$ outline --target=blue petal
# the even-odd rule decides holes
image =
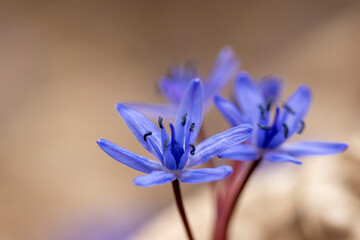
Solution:
[[[205,101],[211,99],[214,94],[222,90],[227,84],[235,74],[240,65],[240,61],[235,57],[233,50],[229,47],[224,47],[220,52],[216,61],[209,76],[204,86],[204,93]]]
[[[304,85],[303,85],[299,87],[298,88],[292,96],[286,101],[286,105],[288,106],[295,111],[295,114],[293,114],[287,113],[287,116],[285,122],[289,127],[290,134],[296,132],[298,128],[299,123],[304,119],[310,107],[311,103],[311,90],[308,86]]]
[[[185,90],[185,88],[182,83],[178,81],[174,81],[173,79],[165,78],[163,78],[158,81],[159,87],[164,97],[175,105],[178,105],[180,102]]]
[[[166,183],[174,181],[176,178],[176,177],[173,173],[162,171],[154,171],[149,174],[144,176],[142,176],[136,177],[133,181],[135,185],[143,187],[150,187],[152,186],[166,184]]]
[[[263,78],[262,78],[256,83],[258,87],[261,91],[264,96],[266,101],[272,101],[272,103],[273,103],[277,102],[282,92],[283,88],[283,80],[275,76],[268,76]]]
[[[160,160],[160,161],[164,166],[164,160],[162,152],[154,142],[153,138],[149,137],[147,139],[150,143],[152,145],[153,149],[155,152],[158,160]]]
[[[170,145],[164,152],[164,163],[166,167],[170,170],[176,170],[177,166],[176,160],[175,159],[172,153],[171,154]]]
[[[136,137],[146,150],[153,154],[156,158],[157,156],[156,152],[150,143],[144,139],[144,135],[149,132],[153,133],[149,137],[153,138],[155,144],[160,148],[161,146],[161,136],[160,131],[156,125],[143,114],[123,104],[118,103],[116,106],[119,113],[131,131]]]
[[[260,116],[259,105],[266,107],[266,103],[264,98],[262,94],[250,77],[244,70],[238,74],[237,79],[235,85],[235,90],[236,98],[241,109],[243,114],[247,117],[248,123],[257,124],[258,120]]]
[[[252,143],[256,142],[257,146],[261,148],[265,147],[263,146],[265,145],[270,133],[269,129],[264,129],[263,127],[267,128],[269,125],[270,112],[264,109],[263,108],[263,112],[260,117],[258,123],[254,131],[254,133],[252,137]],[[259,124],[262,126],[261,128],[258,124]]]
[[[264,157],[265,159],[271,162],[290,162],[300,165],[303,163],[300,161],[296,160],[296,158],[288,154],[279,152],[268,152],[270,153],[266,153]]]
[[[302,84],[295,92],[286,102],[286,105],[294,112],[292,113],[284,108],[280,114],[279,119],[277,123],[277,127],[279,130],[277,134],[273,138],[270,142],[268,146],[270,148],[274,148],[278,146],[284,142],[288,138],[289,138],[298,130],[300,122],[304,119],[308,111],[311,104],[311,90],[306,86]],[[282,125],[284,122],[287,126],[289,131],[287,137],[285,137],[285,131]]]
[[[190,137],[189,142],[190,144],[194,144],[201,126],[203,114],[203,94],[202,85],[199,80],[195,80],[190,83],[185,92],[181,101],[178,111],[176,115],[174,126],[175,126],[175,132],[177,133],[176,138],[177,142],[184,146],[184,136],[188,134],[190,126],[193,122],[196,126],[194,127]],[[185,126],[181,126],[183,114],[186,114],[186,121]],[[184,134],[181,133],[183,130]]]
[[[192,147],[189,146],[185,151],[183,155],[182,155],[178,165],[178,170],[182,170],[185,166],[188,160],[190,151],[192,150]]]
[[[220,166],[222,167],[213,168],[193,169],[189,169],[181,171],[179,177],[178,175],[178,180],[184,183],[202,183],[206,182],[217,181],[222,179],[228,176],[232,173],[232,168],[229,166]]]
[[[249,124],[244,124],[237,126],[209,138],[200,143],[196,148],[194,155],[190,155],[188,160],[187,167],[191,167],[196,166],[203,164],[220,153],[229,148],[235,145],[237,145],[248,139],[252,132],[253,127]]]
[[[348,145],[343,143],[325,142],[309,141],[305,141],[307,142],[299,142],[283,145],[280,149],[280,151],[283,151],[295,157],[315,156],[316,155],[327,155],[336,154],[345,151],[348,147]]]
[[[134,169],[145,173],[149,173],[155,170],[162,170],[162,165],[158,162],[156,162],[145,157],[138,155],[127,150],[107,140],[103,139],[99,139],[97,142],[101,149],[106,152],[109,156],[122,163]]]
[[[259,157],[260,157],[258,152],[257,149],[250,145],[246,144],[241,144],[234,146],[220,153],[219,156],[220,158],[224,158],[234,160],[247,161],[251,161],[259,159]]]
[[[124,103],[128,106],[152,118],[156,118],[156,119],[160,116],[165,119],[172,119],[175,117],[177,109],[175,105],[169,104],[147,104],[130,102],[128,103]]]
[[[217,95],[214,98],[215,105],[222,114],[227,121],[228,121],[231,126],[236,126],[242,124],[240,123],[244,123],[244,118],[236,106],[231,102]]]

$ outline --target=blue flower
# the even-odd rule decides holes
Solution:
[[[134,169],[147,174],[133,179],[136,185],[145,187],[168,183],[177,179],[182,182],[187,183],[199,183],[219,180],[227,176],[233,172],[231,166],[223,166],[215,168],[189,169],[203,164],[231,146],[239,144],[244,141],[251,135],[252,129],[252,125],[246,124],[237,126],[207,139],[195,146],[195,142],[201,126],[203,114],[203,96],[202,85],[199,80],[195,80],[190,83],[183,96],[176,115],[174,125],[170,123],[171,139],[168,135],[163,124],[163,119],[159,116],[158,126],[141,113],[124,104],[117,104],[117,110],[129,128],[144,148],[152,154],[158,161],[154,161],[150,159],[131,152],[105,139],[101,139],[97,142],[102,149],[110,156],[120,162]]]
[[[282,81],[275,77],[269,77],[257,82],[253,81],[246,72],[240,72],[235,83],[235,95],[237,103],[240,109],[233,103],[219,96],[214,96],[215,104],[224,117],[231,125],[235,126],[245,123],[249,123],[254,125],[254,132],[251,138],[244,144],[240,144],[230,148],[221,153],[218,157],[236,160],[252,161],[263,158],[271,162],[292,162],[298,164],[303,164],[296,158],[309,156],[335,154],[343,151],[347,149],[347,144],[340,143],[313,141],[308,141],[284,144],[292,136],[297,133],[302,133],[305,127],[304,119],[307,113],[311,103],[311,91],[306,85],[301,85],[281,107],[276,105],[282,90]],[[271,122],[271,113],[275,113]]]
[[[194,66],[190,63],[183,65],[175,65],[170,68],[168,76],[162,77],[158,83],[162,94],[168,102],[167,104],[152,104],[130,103],[126,104],[144,113],[148,116],[155,117],[161,116],[168,119],[172,119],[175,115],[186,88],[191,81],[197,78],[200,78]],[[204,96],[205,110],[209,109],[213,96],[224,88],[229,81],[234,76],[240,65],[240,61],[235,56],[231,48],[225,46],[220,52],[209,76],[203,81],[204,87]]]

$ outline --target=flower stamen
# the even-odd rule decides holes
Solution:
[[[284,108],[290,113],[293,115],[297,114],[296,113],[290,106],[285,103],[283,106],[283,108]]]
[[[284,129],[284,137],[287,138],[288,138],[289,130],[289,129],[286,123],[281,124],[283,125]]]
[[[165,139],[163,146],[163,150],[166,151],[169,145],[169,143],[168,139]]]
[[[302,133],[305,127],[305,122],[302,120],[300,123],[300,128],[297,133],[300,134]]]
[[[190,128],[189,126],[189,131],[192,132],[193,132],[195,125],[195,123],[191,123]]]
[[[149,131],[148,132],[144,134],[143,138],[146,143],[147,141],[147,137],[153,134],[151,133],[153,132]]]
[[[181,124],[183,126],[185,126],[186,122],[186,120],[187,114],[185,114],[187,113],[183,114]]]
[[[271,126],[264,126],[259,123],[257,124],[260,129],[265,130],[270,130],[271,128]]]
[[[164,127],[162,121],[163,123],[163,119],[160,115],[158,119],[158,124],[160,129],[163,129]]]
[[[266,118],[265,114],[265,110],[263,106],[259,104],[258,107],[260,110],[261,114],[261,118],[265,120]]]
[[[193,155],[195,154],[195,150],[196,150],[195,146],[193,144],[189,144],[189,147],[193,148],[190,150],[190,154]]]

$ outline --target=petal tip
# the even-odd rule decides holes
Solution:
[[[239,72],[237,76],[237,79],[240,80],[246,80],[250,79],[250,76],[248,72],[243,70]]]
[[[298,91],[299,91],[305,96],[311,97],[312,93],[311,88],[307,85],[303,84],[298,87]]]
[[[339,146],[339,152],[343,152],[348,149],[349,145],[345,143],[340,143]]]
[[[109,140],[103,139],[99,139],[95,142],[101,147],[104,146],[108,141]]]
[[[136,186],[143,187],[150,187],[145,185],[144,185],[141,180],[140,182],[138,177],[134,179],[133,178],[133,182]]]
[[[127,108],[127,106],[125,104],[121,103],[117,103],[115,106],[118,111],[122,111],[120,110]]]
[[[226,173],[226,177],[233,173],[233,168],[230,166],[224,165],[226,166],[222,166],[222,167]]]

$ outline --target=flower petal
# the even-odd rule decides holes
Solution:
[[[198,79],[191,82],[187,88],[184,94],[179,107],[178,111],[176,115],[175,122],[174,124],[176,133],[177,133],[176,138],[177,142],[184,146],[184,136],[186,136],[189,130],[191,124],[194,123],[195,125],[191,134],[189,142],[190,144],[194,143],[196,139],[201,126],[203,114],[203,92],[201,83]],[[184,126],[180,125],[182,124],[184,113],[186,116],[186,121]],[[183,136],[179,131],[184,131]]]
[[[164,163],[166,167],[170,170],[176,170],[177,166],[177,164],[175,159],[172,153],[171,152],[170,147],[168,147],[164,152]]]
[[[250,145],[246,144],[238,144],[240,145],[236,145],[220,153],[218,157],[220,158],[224,158],[234,160],[247,161],[251,161],[259,159],[259,154],[257,150],[257,149]]]
[[[124,103],[128,106],[152,118],[156,118],[156,119],[160,116],[165,119],[172,119],[175,117],[177,109],[175,105],[169,104],[147,104],[132,102],[128,102],[130,103]]]
[[[296,112],[294,113],[296,114],[287,113],[287,116],[285,122],[289,127],[290,134],[296,132],[298,128],[299,123],[303,120],[307,113],[310,107],[311,103],[311,91],[309,87],[305,85],[302,85],[298,87],[298,88],[292,96],[286,101],[286,105]]]
[[[194,155],[190,155],[188,160],[187,167],[192,167],[197,166],[203,164],[223,151],[248,139],[252,132],[253,127],[249,124],[243,124],[232,128],[228,130],[213,136],[207,139],[202,142],[196,147]]]
[[[303,163],[300,161],[296,160],[296,158],[288,154],[279,152],[268,152],[270,153],[266,153],[264,157],[265,159],[271,162],[290,162],[300,165]]]
[[[133,181],[135,185],[143,187],[150,187],[152,186],[166,184],[166,183],[174,181],[176,178],[176,176],[172,173],[164,171],[154,171],[149,174],[144,176],[142,176],[136,177]]]
[[[262,94],[250,77],[244,70],[238,74],[237,79],[235,85],[235,92],[237,101],[243,113],[247,118],[248,123],[257,124],[258,120],[260,116],[259,105],[265,107],[266,103],[264,98]]]
[[[181,82],[174,80],[173,79],[164,77],[165,78],[160,79],[158,83],[163,96],[166,98],[175,105],[177,105],[179,104],[184,93],[185,88]]]
[[[193,169],[188,169],[181,171],[179,177],[178,175],[178,180],[184,183],[202,183],[206,182],[217,181],[222,179],[228,176],[232,173],[232,168],[229,166],[219,166],[221,167],[213,168]]]
[[[224,47],[220,52],[210,74],[209,75],[207,80],[204,86],[204,97],[206,101],[212,98],[214,94],[222,90],[227,84],[230,80],[235,74],[240,65],[240,61],[236,57],[233,51],[230,47]]]
[[[190,151],[192,150],[192,147],[189,146],[185,151],[183,155],[182,155],[178,165],[178,170],[182,170],[185,166],[188,160]]]
[[[273,103],[277,102],[282,92],[283,88],[283,81],[279,77],[273,76],[268,76],[263,78],[262,78],[256,83],[258,88],[259,88],[264,96],[266,101],[270,101]]]
[[[161,149],[161,136],[160,131],[156,125],[149,119],[143,114],[123,104],[118,103],[116,106],[119,113],[127,125],[128,127],[145,149],[151,153],[156,157],[157,157],[156,151],[155,151],[150,143],[146,141],[145,134],[151,132],[151,136],[153,139],[155,144]]]
[[[162,165],[158,162],[156,162],[145,157],[138,155],[119,146],[105,139],[99,139],[97,142],[101,149],[107,153],[108,155],[121,163],[126,165],[134,169],[145,173],[149,173],[155,170],[162,170]]]
[[[344,151],[347,149],[348,145],[343,143],[325,142],[311,141],[307,141],[303,142],[299,142],[288,144],[281,146],[280,151],[286,152],[286,153],[291,155],[294,157],[303,157],[307,156],[324,155],[329,155],[339,153]]]
[[[298,130],[300,122],[303,120],[307,113],[311,104],[311,92],[310,88],[302,84],[286,102],[285,106],[282,110],[278,119],[277,126],[279,130],[277,134],[271,140],[268,145],[269,148],[274,148],[278,146],[284,142],[294,134]],[[287,130],[281,125],[286,124]],[[289,133],[285,134],[286,130]]]
[[[217,108],[220,111],[224,118],[228,121],[231,126],[236,126],[242,124],[240,123],[244,123],[244,118],[238,109],[233,103],[228,100],[217,95],[214,97],[214,101]]]

